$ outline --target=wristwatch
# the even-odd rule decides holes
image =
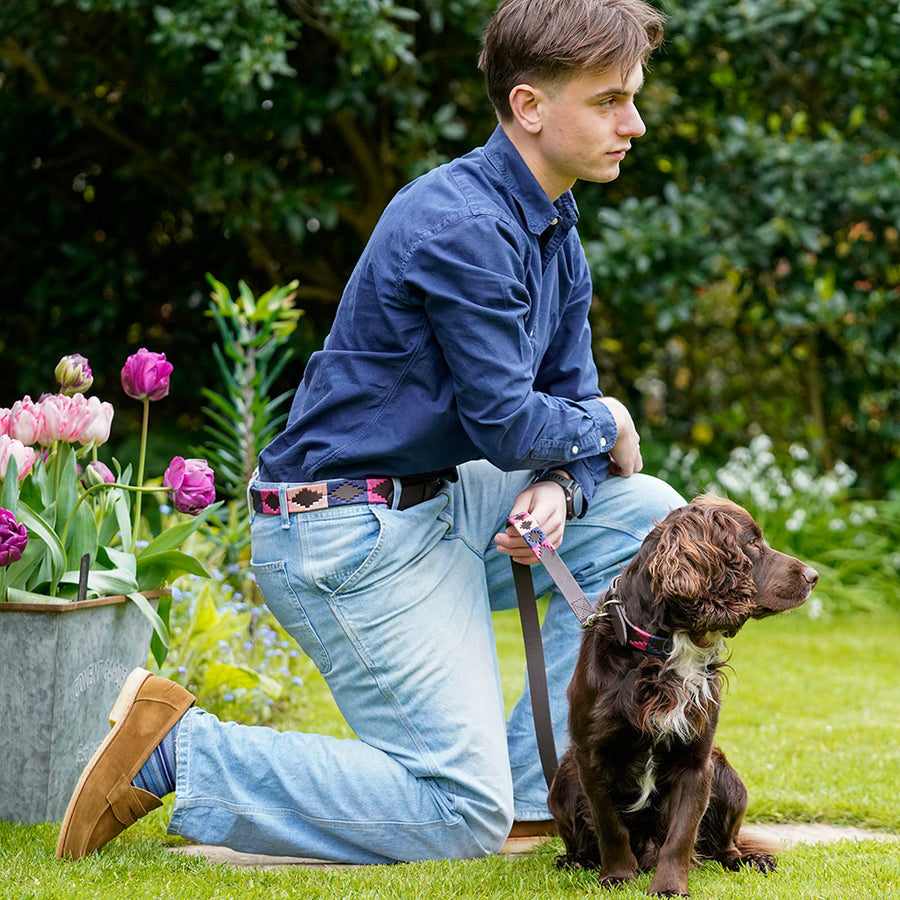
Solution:
[[[536,482],[553,482],[560,485],[564,490],[566,499],[567,519],[580,518],[587,510],[587,502],[580,486],[574,478],[557,471],[550,471],[540,476]]]

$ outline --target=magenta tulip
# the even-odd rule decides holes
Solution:
[[[0,507],[0,567],[6,567],[20,559],[28,542],[28,534],[25,526],[17,522],[13,513]]]
[[[169,377],[174,367],[167,361],[164,353],[156,353],[142,348],[129,357],[121,371],[121,383],[126,394],[134,399],[143,400],[158,400],[164,398],[169,393]]]
[[[170,489],[175,508],[180,512],[196,515],[215,501],[214,472],[205,459],[185,459],[177,455],[172,460],[164,475],[163,486]]]
[[[58,363],[54,373],[57,380],[60,384],[62,393],[68,395],[85,392],[90,388],[93,382],[92,373],[87,359],[79,353],[64,356]]]

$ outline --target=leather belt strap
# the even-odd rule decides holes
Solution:
[[[286,504],[288,514],[321,510],[339,506],[359,504],[379,504],[392,506],[394,497],[394,482],[392,478],[377,477],[360,479],[347,478],[289,486],[286,490]],[[401,480],[401,490],[397,508],[403,510],[435,497],[443,485],[443,478],[437,477],[431,479],[411,481]],[[255,512],[276,515],[280,514],[280,498],[278,488],[250,488],[250,500]]]

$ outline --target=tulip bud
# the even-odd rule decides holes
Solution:
[[[21,559],[23,553],[28,541],[28,534],[25,526],[17,522],[13,513],[0,507],[0,567],[5,567]]]
[[[82,484],[87,488],[99,484],[115,482],[115,476],[106,464],[98,460],[91,460],[86,466],[83,473]]]
[[[59,362],[55,370],[55,377],[60,384],[62,393],[68,395],[84,392],[90,388],[93,382],[92,373],[87,359],[80,354],[75,353],[63,357]]]
[[[171,462],[164,475],[163,486],[170,489],[175,508],[180,512],[196,515],[215,501],[214,472],[205,459],[185,459],[176,455]]]
[[[121,372],[121,383],[126,394],[134,399],[143,400],[157,400],[167,396],[169,389],[169,376],[173,369],[172,364],[167,361],[164,353],[157,353],[141,348],[137,353],[129,356]]]

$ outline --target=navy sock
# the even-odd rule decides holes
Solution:
[[[176,766],[175,745],[178,727],[180,723],[176,723],[152,753],[132,782],[134,786],[145,790],[161,798],[175,790],[175,774]]]

